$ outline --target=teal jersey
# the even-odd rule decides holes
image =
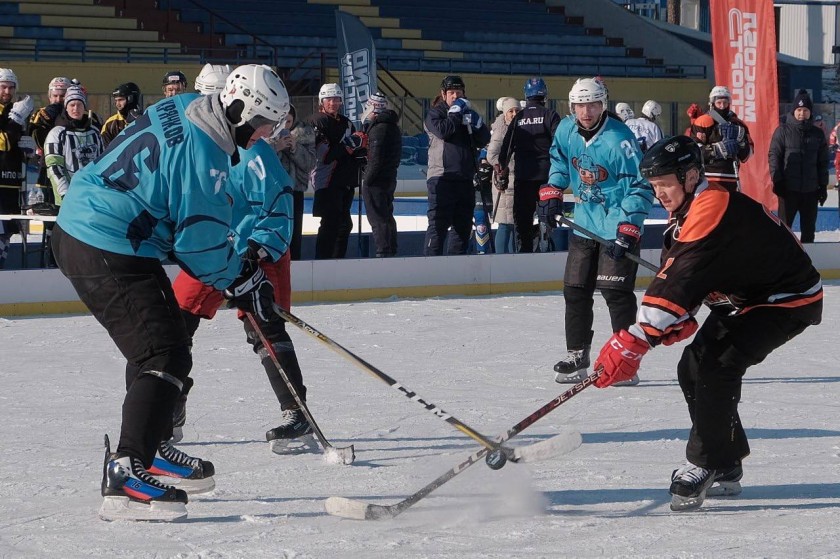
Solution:
[[[579,133],[574,115],[564,118],[557,128],[550,151],[551,165],[548,180],[549,184],[565,189],[571,186],[575,199],[574,219],[576,223],[606,239],[615,240],[618,223],[629,222],[643,229],[644,221],[653,205],[654,195],[651,185],[641,176],[639,169],[641,154],[634,134],[627,126],[614,118],[606,117],[606,121],[598,132],[587,142]]]
[[[275,151],[267,142],[260,140],[247,150],[239,149],[240,162],[231,169],[229,186],[233,200],[234,223],[231,235],[237,252],[241,255],[248,249],[247,240],[253,240],[268,252],[273,262],[277,262],[288,249],[293,229],[293,181],[283,167]]]
[[[104,154],[74,175],[57,221],[64,231],[84,243],[114,253],[164,260],[170,258],[196,279],[219,289],[227,288],[239,274],[241,262],[228,237],[233,217],[232,202],[227,183],[230,171],[230,157],[212,139],[185,116],[185,109],[198,95],[178,95],[155,103],[111,142]]]

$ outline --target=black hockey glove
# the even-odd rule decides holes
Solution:
[[[254,315],[264,322],[269,322],[280,318],[274,310],[274,286],[267,278],[258,261],[253,259],[246,259],[239,277],[223,292],[224,297],[229,300],[229,307],[236,308]]]
[[[539,192],[539,198],[537,210],[538,218],[541,223],[554,222],[557,215],[563,215],[563,191],[559,188],[549,184],[545,184],[540,187]]]
[[[827,186],[823,186],[819,188],[818,193],[818,201],[820,206],[824,206],[824,205],[827,200]]]
[[[641,236],[641,232],[639,227],[629,222],[622,222],[618,224],[617,233],[617,237],[615,241],[608,249],[608,255],[615,260],[619,260],[624,257],[625,253],[631,252],[639,241]]]

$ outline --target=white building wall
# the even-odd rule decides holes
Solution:
[[[776,6],[780,8],[779,27],[779,52],[817,64],[830,65],[835,64],[835,57],[832,53],[832,47],[837,44],[837,30],[840,23],[838,19],[838,6],[836,2],[821,4],[784,3],[776,2]]]

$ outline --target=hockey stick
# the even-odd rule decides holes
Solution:
[[[409,399],[418,403],[435,416],[445,421],[483,446],[485,450],[494,452],[494,460],[501,460],[508,459],[514,462],[520,461],[523,457],[517,454],[514,449],[503,447],[500,442],[494,442],[435,405],[426,401],[413,392],[379,369],[342,346],[327,336],[287,311],[275,305],[275,311],[284,319],[324,344],[335,352],[356,364],[363,370],[387,384]],[[496,451],[501,452],[502,456],[497,456]]]
[[[614,242],[601,237],[562,215],[558,215],[557,218],[563,223],[573,229],[585,235],[591,239],[605,246],[610,247],[614,245]],[[630,260],[649,269],[654,272],[658,272],[660,268],[646,260],[629,252],[625,252],[624,256]]]
[[[309,423],[316,437],[324,449],[324,458],[331,463],[352,464],[355,459],[354,446],[342,447],[336,447],[328,441],[314,419],[305,401],[300,396],[297,390],[282,367],[271,344],[267,339],[253,315],[245,311],[245,315],[250,322],[271,359],[287,386],[290,392]]]
[[[418,502],[480,460],[488,452],[486,448],[482,448],[413,494],[399,502],[391,505],[377,505],[343,497],[329,497],[325,503],[325,509],[329,514],[346,518],[361,520],[378,520],[395,517]],[[595,382],[600,375],[600,371],[596,371],[555,398],[509,429],[499,437],[499,443],[509,440],[529,427],[546,415]],[[554,446],[555,454],[568,453],[579,447],[582,441],[579,433],[572,432],[559,435],[550,440],[559,439]]]

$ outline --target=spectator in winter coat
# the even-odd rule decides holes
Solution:
[[[515,180],[514,209],[514,218],[517,237],[517,252],[530,253],[534,251],[534,216],[537,207],[538,193],[541,186],[547,183],[551,164],[549,150],[561,118],[555,111],[545,106],[545,100],[547,96],[547,86],[542,78],[531,78],[525,83],[524,92],[526,99],[526,107],[517,114],[505,135],[500,154],[500,166],[505,169],[510,154],[515,155],[518,162]]]
[[[297,121],[295,106],[291,105],[285,123],[286,134],[282,131],[273,135],[270,142],[280,158],[281,163],[292,179],[293,183],[293,229],[291,241],[289,248],[291,260],[301,260],[302,229],[304,210],[304,195],[309,183],[309,176],[315,165],[315,131],[310,125],[303,121]]]
[[[840,140],[838,140],[838,134],[840,131],[840,122],[838,122],[832,130],[829,136],[829,147],[830,153],[834,154],[834,166],[836,182],[840,186],[840,148]]]
[[[103,151],[102,139],[98,128],[93,126],[90,116],[86,113],[87,97],[79,86],[72,86],[67,89],[64,102],[64,110],[47,136],[45,144],[45,162],[47,166],[47,173],[52,185],[57,206],[60,206],[69,188],[71,179],[75,173],[98,157]]]
[[[828,149],[824,133],[814,125],[811,117],[813,105],[809,96],[805,90],[800,90],[795,99],[791,118],[777,128],[772,137],[769,152],[769,164],[774,193],[779,197],[779,216],[790,228],[798,212],[800,217],[801,242],[810,244],[814,241],[818,202],[821,207],[827,199],[828,169]]]
[[[511,97],[502,97],[497,103],[497,107],[501,112],[491,126],[491,137],[487,149],[487,159],[494,169],[493,177],[494,193],[493,205],[494,209],[493,219],[498,226],[495,238],[495,253],[514,253],[516,246],[513,209],[515,174],[515,157],[512,153],[508,160],[507,168],[503,170],[499,163],[499,159],[502,143],[510,124],[514,119],[520,108],[519,101]]]
[[[366,156],[366,142],[363,134],[357,131],[347,117],[340,113],[343,96],[341,88],[335,82],[321,85],[319,92],[319,112],[311,121],[316,133],[316,164],[310,175],[310,182],[314,191],[313,216],[321,218],[316,240],[316,259],[345,258],[349,237],[353,224],[350,212],[356,187],[359,181],[359,170]]]
[[[429,158],[427,176],[428,206],[428,228],[426,233],[424,255],[429,256],[442,255],[450,226],[454,233],[447,250],[451,254],[466,254],[469,244],[474,206],[474,194],[473,179],[477,166],[477,150],[485,146],[490,138],[489,129],[465,97],[465,86],[461,76],[449,75],[443,79],[440,92],[426,116],[423,126],[430,137]]]
[[[391,257],[397,255],[397,226],[394,216],[394,196],[396,188],[398,168],[401,162],[402,144],[401,133],[398,123],[399,118],[396,112],[392,110],[385,96],[378,92],[369,96],[362,119],[364,123],[363,128],[368,137],[368,153],[367,164],[364,174],[363,194],[367,217],[371,227],[377,257]]]
[[[18,144],[27,127],[27,121],[33,109],[32,99],[28,96],[21,99],[15,99],[18,83],[17,77],[11,69],[0,68],[0,214],[20,214],[20,192],[25,179],[23,171],[24,153]],[[16,221],[2,221],[0,225],[0,269],[4,266],[11,236],[20,231]]]

